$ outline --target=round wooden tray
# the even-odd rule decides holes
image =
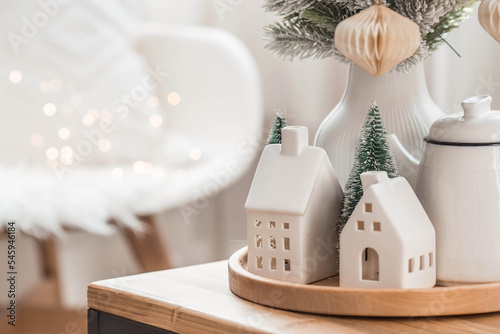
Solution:
[[[459,285],[451,287],[438,287],[423,289],[357,289],[339,288],[337,276],[307,285],[290,283],[271,279],[252,274],[246,270],[247,256],[247,246],[232,254],[229,260],[229,285],[232,292],[242,298],[263,305],[287,310],[319,314],[361,316],[394,317],[407,317],[455,315],[486,313],[500,311],[500,283],[491,283],[467,285]]]

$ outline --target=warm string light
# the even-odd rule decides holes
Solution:
[[[192,148],[189,153],[190,158],[195,161],[200,159],[202,155],[202,153],[200,149],[198,148]]]
[[[87,112],[82,118],[83,125],[90,126],[99,118],[99,113],[96,109],[92,108],[87,111]]]
[[[53,103],[46,103],[43,107],[43,112],[48,116],[52,116],[56,113],[57,109],[56,105]]]
[[[59,156],[59,152],[56,147],[51,147],[46,150],[46,157],[50,160],[57,160],[57,159]]]
[[[156,128],[161,126],[163,122],[163,119],[161,115],[157,114],[150,115],[149,122],[151,126]]]
[[[59,149],[55,147],[50,147],[46,149],[45,154],[47,159],[46,164],[50,167],[56,167],[59,162],[64,165],[69,166],[73,164],[75,158],[74,151],[70,146],[66,145]],[[61,109],[53,102],[48,102],[43,105],[42,110],[46,116],[53,116],[58,112],[66,118],[72,118],[75,113],[74,107],[80,107],[83,101],[82,95],[77,92],[73,92],[70,96],[70,102],[72,106],[62,106]],[[163,168],[146,161],[137,161],[133,163],[133,171],[139,174],[149,174],[155,178],[163,178],[165,172]],[[99,118],[103,121],[111,121],[113,118],[113,113],[108,109],[103,109],[100,111],[91,107],[82,117],[82,123],[87,126],[93,125]],[[45,80],[39,82],[38,89],[42,94],[48,94],[59,91],[63,88],[62,82],[56,78],[49,81]],[[37,132],[30,135],[30,143],[36,148],[42,148],[45,144],[44,136]],[[149,116],[149,126],[156,128],[161,127],[164,121],[163,115],[156,113]],[[180,94],[176,92],[170,92],[167,96],[166,100],[169,105],[174,106],[178,105],[181,101]],[[56,131],[60,140],[67,140],[73,135],[71,130],[65,126]],[[112,146],[110,141],[106,139],[101,139],[97,144],[98,150],[102,152],[109,152]],[[11,83],[16,84],[22,81],[23,76],[20,71],[14,70],[9,75],[9,79]],[[125,174],[123,168],[116,167],[111,170],[111,176],[116,179],[122,179]],[[156,96],[150,96],[147,100],[147,105],[152,108],[157,108],[160,103],[160,99]],[[199,160],[202,154],[200,149],[194,148],[190,150],[189,155],[192,160]],[[127,105],[121,105],[115,111],[122,114],[128,114],[130,110]],[[175,177],[184,177],[185,173],[181,168],[175,171]]]
[[[95,120],[91,115],[87,114],[82,117],[82,123],[87,126],[91,126],[94,122]]]
[[[67,128],[61,128],[58,132],[60,139],[65,140],[69,138],[71,134],[70,130]]]
[[[167,96],[167,101],[170,105],[175,106],[179,104],[181,100],[181,99],[180,95],[176,92],[170,92]]]
[[[21,72],[16,70],[10,72],[9,76],[9,80],[14,84],[18,84],[22,79],[23,77]]]

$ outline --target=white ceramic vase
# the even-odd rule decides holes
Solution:
[[[347,180],[353,163],[354,153],[360,137],[360,132],[372,101],[376,100],[388,134],[395,133],[404,146],[414,157],[421,158],[423,150],[423,139],[428,133],[429,128],[433,121],[444,114],[430,97],[426,84],[423,64],[418,64],[409,74],[401,74],[395,71],[376,77],[369,74],[356,65],[350,64],[347,85],[342,99],[321,124],[316,134],[315,145],[325,149],[334,167],[337,176],[343,188]],[[400,175],[405,176],[405,170],[400,168]]]

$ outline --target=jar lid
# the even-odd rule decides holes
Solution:
[[[464,113],[457,113],[446,115],[440,118],[433,123],[429,133],[429,137],[425,140],[441,144],[451,143],[456,144],[500,144],[500,111],[491,109],[492,98],[486,95],[470,97],[461,103]]]

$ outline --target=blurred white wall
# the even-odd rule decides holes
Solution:
[[[493,100],[492,107],[500,110],[500,69],[498,65],[500,57],[500,46],[480,25],[478,21],[476,4],[473,12],[470,18],[461,24],[460,28],[451,32],[447,38],[448,42],[462,55],[460,59],[447,45],[442,45],[437,52],[427,60],[426,69],[427,80],[431,94],[438,105],[445,111],[461,111],[460,102],[473,95],[486,94],[492,96]]]

